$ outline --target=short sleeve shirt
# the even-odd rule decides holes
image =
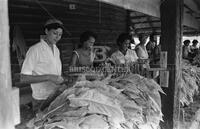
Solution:
[[[111,59],[113,60],[116,65],[125,64],[133,62],[136,62],[138,58],[135,51],[130,49],[128,49],[126,53],[126,55],[122,54],[123,53],[118,50],[111,55]]]
[[[25,60],[24,60],[21,72],[22,74],[31,75],[43,75],[48,74],[61,75],[61,66],[60,53],[58,48],[54,44],[53,47],[54,51],[52,51],[50,47],[48,45],[44,40],[41,40],[40,42],[31,47],[30,48],[27,53],[26,56]],[[31,86],[33,94],[32,93],[33,98],[37,99],[38,100],[42,100],[47,99],[48,96],[55,90],[56,86],[57,85],[51,82],[47,81],[46,82],[36,83],[31,84]]]
[[[91,52],[86,54],[86,52],[82,49],[78,49],[74,51],[73,51],[77,56],[78,57],[77,64],[79,66],[92,66],[95,58],[95,54],[92,50]]]

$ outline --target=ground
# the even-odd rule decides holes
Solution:
[[[20,108],[21,122],[20,124],[16,126],[16,129],[27,129],[29,128],[26,128],[26,124],[29,120],[33,118],[34,116],[31,106],[31,104],[27,104],[25,105],[21,105]]]

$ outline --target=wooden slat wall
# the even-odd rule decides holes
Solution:
[[[42,28],[45,21],[53,16],[54,17],[60,19],[64,23],[67,30],[63,36],[62,40],[57,44],[61,52],[61,56],[63,64],[63,71],[65,71],[69,62],[72,51],[79,42],[79,37],[82,32],[86,30],[91,30],[97,33],[98,37],[96,44],[106,44],[111,45],[115,44],[115,40],[120,33],[126,31],[127,26],[126,17],[127,19],[127,14],[126,10],[121,8],[103,3],[93,0],[9,0],[9,20],[11,28],[11,33],[13,25],[19,25],[22,31],[25,38],[26,44],[28,47],[39,41],[39,37],[44,33]],[[12,72],[17,73],[21,71],[17,61],[15,52],[11,52]],[[74,4],[76,8],[75,10],[69,8],[70,4]],[[12,40],[12,32],[11,34],[11,42]],[[14,82],[17,81],[14,77]]]

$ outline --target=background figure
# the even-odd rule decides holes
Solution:
[[[129,34],[127,33],[123,33],[119,35],[117,39],[117,42],[118,50],[114,52],[111,56],[111,58],[115,65],[126,64],[128,64],[132,62],[137,62],[138,57],[137,56],[136,52],[133,50],[129,49],[130,41],[131,43],[131,38]]]
[[[190,59],[190,55],[191,53],[189,45],[190,44],[190,40],[186,40],[183,42],[184,44],[182,48],[182,55],[183,59]]]
[[[81,34],[80,39],[80,48],[76,50],[73,51],[73,56],[72,54],[71,62],[70,66],[86,66],[90,67],[93,66],[94,59],[95,57],[95,53],[93,49],[93,46],[97,37],[96,34],[90,31],[85,31],[85,32]]]
[[[193,58],[197,55],[199,50],[198,45],[198,41],[197,40],[193,40],[192,42],[192,46],[190,47],[191,53],[191,58]]]
[[[150,64],[154,64],[154,61],[156,57],[153,56],[157,55],[155,53],[155,49],[157,45],[157,42],[156,35],[152,34],[150,36],[150,41],[147,43],[146,48],[149,56],[150,62]]]
[[[135,49],[138,57],[140,59],[148,59],[149,57],[145,44],[147,40],[148,36],[147,38],[147,35],[143,34],[139,34],[138,38],[139,38],[140,43],[137,45]]]

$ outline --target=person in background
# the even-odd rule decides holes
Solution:
[[[197,55],[199,50],[198,45],[198,41],[197,40],[193,40],[192,42],[192,46],[190,47],[191,53],[191,58],[193,58]]]
[[[138,38],[139,38],[140,43],[137,45],[135,49],[138,57],[140,59],[148,59],[149,57],[145,44],[147,40],[148,37],[144,34],[139,34]]]
[[[137,62],[138,57],[137,56],[136,52],[133,50],[129,49],[130,41],[131,43],[131,38],[129,34],[127,33],[123,33],[119,35],[117,39],[117,42],[118,50],[114,52],[111,56],[111,59],[115,65],[128,64],[133,62]]]
[[[150,62],[150,64],[154,63],[154,62],[155,56],[154,58],[155,54],[155,49],[157,44],[156,41],[156,36],[153,34],[151,34],[150,37],[150,41],[147,43],[146,48],[149,56]]]
[[[93,49],[93,46],[97,37],[96,34],[90,31],[85,31],[85,32],[81,34],[80,39],[80,44],[81,42],[80,46],[81,45],[79,49],[73,51],[73,56],[72,54],[71,62],[70,66],[72,67],[77,66],[83,66],[92,67],[93,65],[94,60],[95,56],[95,53]]]
[[[182,48],[182,55],[183,59],[189,59],[190,57],[189,56],[191,52],[190,50],[189,43],[190,45],[190,40],[186,40],[183,42],[184,44]]]
[[[63,77],[61,75],[61,71],[62,67],[60,58],[60,54],[59,50],[56,45],[59,40],[61,39],[64,29],[63,23],[60,21],[56,19],[50,19],[45,23],[44,28],[45,36],[41,41],[34,45],[29,48],[22,66],[20,80],[23,83],[27,83],[31,84],[33,101],[33,109],[36,114],[40,109],[41,104],[48,98],[50,94],[54,92],[55,90],[61,86],[60,84],[64,81]]]
[[[158,64],[160,60],[161,46],[159,43],[158,45],[156,45],[154,49],[153,56],[154,57],[153,60],[153,64]]]

